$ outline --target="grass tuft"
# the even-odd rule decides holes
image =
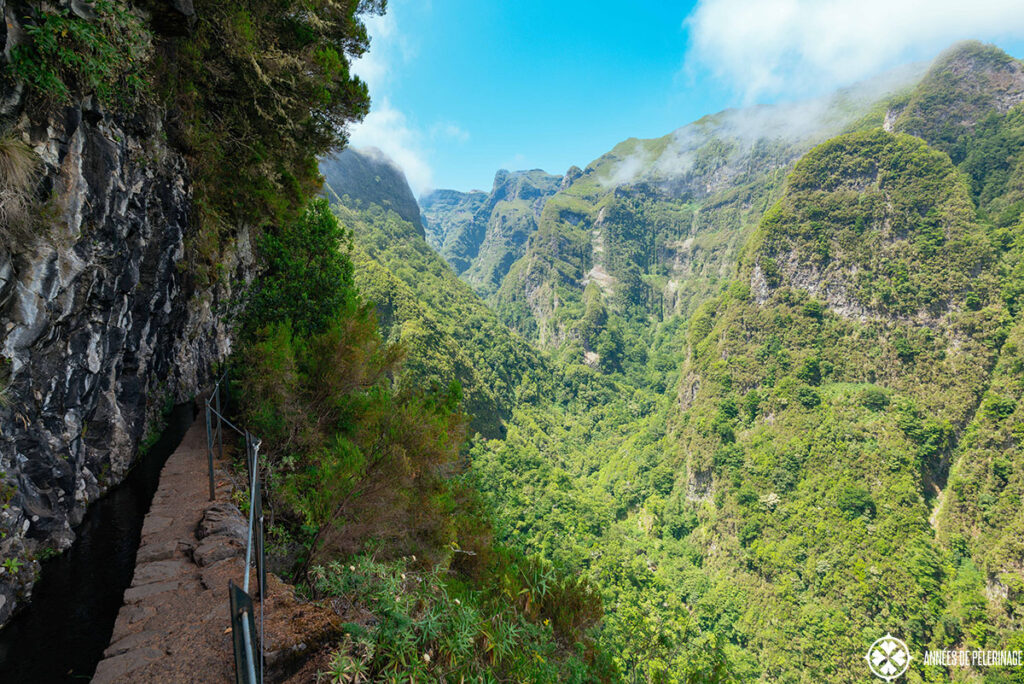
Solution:
[[[28,145],[16,136],[10,134],[0,137],[0,249],[14,253],[26,247],[35,235],[33,230],[36,200],[34,191],[42,165],[41,160]]]

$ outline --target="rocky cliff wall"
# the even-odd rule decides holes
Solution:
[[[41,227],[27,243],[0,244],[0,561],[15,559],[0,569],[0,626],[29,597],[41,555],[68,547],[90,502],[121,481],[137,457],[144,438],[159,431],[164,407],[193,398],[209,382],[213,365],[225,358],[231,346],[229,315],[252,264],[252,251],[244,229],[225,247],[218,282],[199,287],[185,261],[186,247],[193,234],[190,181],[184,157],[170,145],[157,113],[140,112],[129,118],[111,115],[89,100],[51,112],[26,111],[20,92],[0,84],[0,134],[26,142],[40,159],[35,209]]]

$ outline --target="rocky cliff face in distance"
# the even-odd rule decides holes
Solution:
[[[347,148],[320,162],[320,169],[326,184],[336,196],[331,199],[348,197],[350,201],[366,206],[375,204],[394,211],[404,220],[414,225],[423,237],[425,233],[419,207],[402,171],[377,148],[366,148],[359,150]]]
[[[433,190],[424,196],[420,200],[426,231],[426,238],[430,246],[437,252],[445,255],[445,259],[457,273],[463,273],[472,263],[472,259],[478,252],[487,226],[477,222],[477,214],[487,201],[489,194],[479,190],[464,192],[447,189]]]
[[[500,169],[496,174],[491,192],[487,194],[477,191],[465,193],[449,190],[437,190],[423,197],[421,202],[428,226],[428,241],[446,259],[456,272],[480,294],[485,297],[495,291],[513,263],[525,253],[528,239],[536,231],[545,202],[559,190],[564,178],[538,170],[510,172]]]
[[[194,233],[189,176],[183,156],[168,143],[157,114],[143,110],[128,118],[111,115],[90,98],[49,114],[25,110],[21,90],[0,83],[0,163],[24,169],[22,188],[5,185],[0,271],[0,558],[17,561],[0,572],[0,626],[31,591],[41,554],[68,547],[89,503],[120,482],[138,457],[140,442],[159,433],[164,408],[192,399],[209,380],[212,366],[226,357],[231,344],[226,315],[238,293],[231,288],[232,274],[243,283],[252,264],[252,252],[244,229],[225,249],[220,279],[201,287],[183,260]],[[18,32],[8,12],[8,34]],[[19,217],[10,211],[16,205],[23,210]]]

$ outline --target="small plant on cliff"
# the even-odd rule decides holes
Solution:
[[[25,82],[47,101],[54,104],[70,103],[74,96],[94,93],[102,104],[128,110],[148,89],[145,68],[151,45],[151,36],[141,16],[126,3],[119,0],[95,0],[87,19],[69,10],[54,11],[31,3],[28,12],[22,18],[28,42],[14,47],[11,55],[10,68],[15,77]]]
[[[8,558],[3,561],[2,566],[7,572],[13,575],[17,575],[20,571],[24,563],[22,560],[12,557],[13,558]]]
[[[3,481],[4,473],[0,473],[0,510],[7,509],[11,501],[17,493],[17,488],[11,482]]]
[[[46,546],[37,554],[36,559],[41,562],[46,561],[61,555],[61,551],[58,549],[50,546]]]

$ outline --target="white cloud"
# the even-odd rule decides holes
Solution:
[[[469,139],[469,133],[454,122],[442,121],[426,129],[392,103],[390,95],[405,66],[416,56],[417,47],[407,33],[401,29],[402,2],[388,2],[388,13],[363,17],[371,40],[370,48],[362,58],[353,63],[353,72],[367,83],[371,97],[371,111],[362,122],[349,127],[350,144],[354,147],[376,147],[395,162],[404,172],[414,193],[421,194],[433,188],[433,171],[429,161],[431,153],[430,142],[463,143]]]
[[[374,147],[390,158],[403,170],[414,193],[418,194],[432,188],[432,170],[426,159],[423,135],[404,113],[392,105],[387,96],[395,75],[415,52],[399,28],[396,3],[391,3],[386,14],[365,16],[364,20],[370,37],[370,49],[353,64],[353,72],[367,83],[371,97],[370,112],[363,121],[349,127],[349,141],[352,146],[357,148]]]
[[[449,122],[442,123],[440,122],[431,127],[431,138],[436,139],[464,143],[468,141],[470,137],[469,133],[457,124]]]
[[[393,8],[389,9],[384,15],[368,15],[363,17],[370,39],[370,49],[359,59],[354,62],[353,71],[368,84],[372,94],[386,87],[393,71],[393,65],[396,61],[403,62],[414,52],[408,42],[399,31]]]
[[[604,171],[598,180],[608,187],[644,181],[658,182],[685,178],[693,169],[702,148],[711,140],[726,144],[724,163],[715,173],[739,174],[747,165],[759,142],[781,140],[805,149],[840,132],[863,115],[872,104],[884,100],[921,78],[927,66],[919,62],[891,69],[873,78],[824,96],[793,102],[785,102],[727,110],[677,129],[660,152],[654,152],[638,142],[621,158]]]
[[[391,106],[386,98],[376,102],[364,121],[352,128],[350,134],[350,142],[353,147],[375,147],[393,160],[404,172],[412,190],[417,196],[432,188],[432,171],[422,147],[422,135],[410,125],[403,113]]]
[[[641,177],[642,173],[648,168],[652,161],[651,157],[642,150],[628,156],[615,165],[609,178],[602,180],[603,184],[610,187],[632,183]],[[657,162],[661,164],[661,158]]]
[[[863,79],[897,62],[930,57],[954,41],[973,38],[991,40],[1024,35],[1024,13],[1019,0],[700,0],[685,23],[690,33],[687,69],[706,69],[751,101],[759,96],[776,94],[803,95],[822,92]]]

